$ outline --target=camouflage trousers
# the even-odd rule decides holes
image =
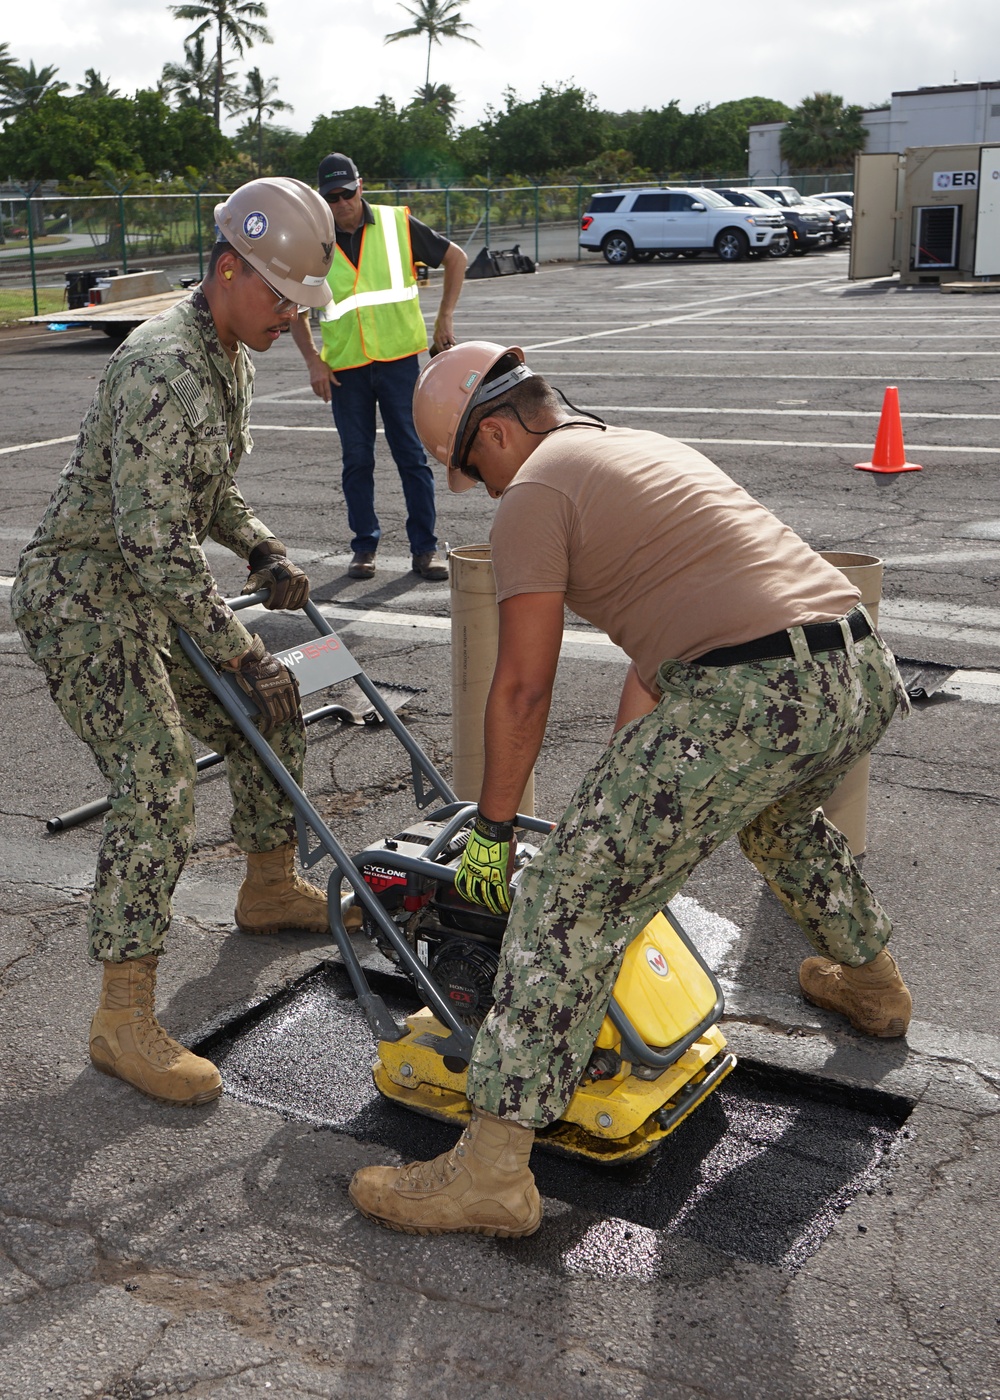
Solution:
[[[482,1110],[540,1128],[560,1118],[590,1057],[627,944],[680,889],[691,870],[732,834],[819,953],[854,966],[873,959],[890,938],[891,926],[851,856],[847,842],[819,809],[845,774],[879,740],[898,704],[909,705],[891,654],[877,636],[811,658],[801,629],[790,629],[797,659],[767,660],[722,669],[667,661],[656,677],[663,697],[653,712],[622,728],[588,774],[540,852],[522,873],[504,938],[493,1006],[478,1033],[468,1077],[467,1096]]]
[[[190,664],[176,640],[169,658],[124,629],[84,655],[39,658],[54,700],[71,728],[90,748],[108,788],[111,809],[104,823],[89,914],[89,945],[92,958],[114,962],[160,953],[171,918],[171,898],[195,836],[194,799],[196,768],[189,733],[224,755],[234,806],[231,829],[237,845],[246,852],[270,850],[295,838],[294,809]],[[301,781],[305,749],[305,728],[300,721],[279,727],[269,741],[296,781]]]

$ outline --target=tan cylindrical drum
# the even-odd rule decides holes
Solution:
[[[863,854],[866,848],[866,828],[869,794],[870,758],[866,756],[851,769],[824,805],[825,815],[847,838],[852,854],[856,856]],[[847,552],[821,552],[821,557],[841,570],[861,592],[861,601],[877,626],[878,608],[881,596],[884,570],[882,561],[872,556]]]
[[[498,610],[490,546],[486,544],[452,548],[449,557],[452,628],[452,716],[453,786],[458,797],[465,801],[479,801],[484,769],[484,718],[486,702],[493,676],[498,648]],[[534,815],[534,778],[531,774],[518,810],[524,815]]]

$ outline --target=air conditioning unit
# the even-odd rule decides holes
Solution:
[[[961,205],[917,206],[913,208],[913,237],[910,266],[914,269],[948,270],[957,268],[958,264],[961,217]]]

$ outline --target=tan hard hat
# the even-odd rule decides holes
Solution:
[[[432,358],[419,375],[413,395],[413,420],[419,437],[429,452],[448,469],[448,486],[455,493],[471,489],[477,482],[460,471],[458,456],[468,419],[473,409],[502,395],[523,379],[532,377],[532,371],[525,365],[523,350],[487,341],[467,341],[441,352]]]
[[[327,279],[336,243],[335,223],[328,203],[306,184],[293,178],[271,177],[248,181],[214,209],[219,235],[281,294],[305,306],[318,309],[329,304],[333,297]]]

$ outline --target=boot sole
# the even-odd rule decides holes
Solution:
[[[270,935],[286,932],[296,932],[313,935],[329,935],[331,931],[328,922],[321,927],[302,924],[284,922],[270,923],[264,926],[255,926],[247,925],[241,921],[238,908],[234,910],[233,920],[236,926],[241,932],[250,936],[261,935]]]
[[[802,989],[803,998],[812,1005],[844,1017],[855,1030],[873,1038],[901,1038],[905,1036],[908,1029],[909,1021],[904,1022],[899,1018],[891,1019],[883,1029],[872,1029],[856,1021],[840,1006],[813,996]]]
[[[250,927],[235,921],[238,929],[243,933],[250,936],[263,935],[271,935],[279,933],[293,932],[316,936],[321,936],[331,932],[328,925],[324,925],[323,928],[312,928],[299,924],[277,924],[264,927]]]
[[[185,1099],[169,1098],[153,1094],[118,1074],[114,1068],[99,1061],[91,1056],[91,1063],[98,1072],[127,1084],[148,1099],[159,1104],[172,1107],[202,1106],[213,1101],[221,1096],[223,1087],[221,1083],[213,1088],[203,1090],[198,1094]]]
[[[408,1225],[386,1219],[363,1207],[356,1199],[349,1187],[348,1194],[354,1206],[363,1216],[380,1226],[396,1232],[424,1236],[433,1236],[449,1234],[477,1234],[495,1238],[518,1238],[531,1236],[540,1228],[542,1216],[533,1224],[524,1228],[514,1228],[501,1226],[473,1225],[466,1227],[440,1227]]]
[[[541,1221],[525,1229],[486,1226],[446,1227],[412,1226],[390,1221],[364,1209],[355,1202],[356,1209],[369,1220],[384,1228],[400,1233],[423,1236],[439,1236],[449,1234],[474,1234],[497,1238],[521,1238],[533,1235],[540,1227]]]

